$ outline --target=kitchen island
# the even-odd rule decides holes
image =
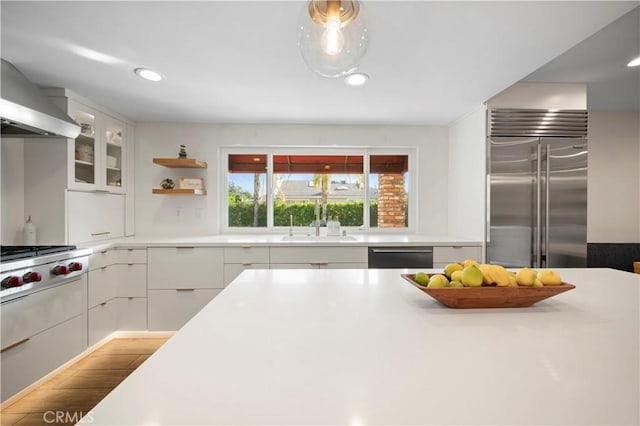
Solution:
[[[159,350],[98,405],[85,420],[94,424],[467,424],[636,424],[640,423],[639,359],[640,343],[640,275],[607,269],[558,269],[565,281],[575,284],[576,288],[528,308],[449,310],[402,279],[400,270],[362,270],[247,270],[242,273]]]

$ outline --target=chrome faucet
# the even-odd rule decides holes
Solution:
[[[320,219],[319,217],[320,215],[319,200],[315,200],[315,205],[314,209],[315,217],[315,234],[318,238],[320,235]]]

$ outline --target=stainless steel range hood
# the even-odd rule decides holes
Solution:
[[[1,92],[0,106],[1,132],[2,137],[44,137],[48,136],[74,138],[80,133],[80,127],[68,116],[50,100],[13,65],[2,59],[0,92]]]

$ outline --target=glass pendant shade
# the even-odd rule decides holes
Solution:
[[[330,78],[339,78],[351,73],[356,70],[367,50],[369,39],[364,12],[361,4],[355,0],[350,1],[312,0],[303,8],[300,18],[298,43],[302,57],[308,66],[319,75]]]

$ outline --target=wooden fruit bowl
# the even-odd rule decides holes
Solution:
[[[400,274],[403,278],[444,305],[450,308],[517,308],[528,307],[540,301],[575,288],[575,285],[564,282],[560,285],[555,286],[533,287],[520,286],[516,287],[466,287],[444,288],[427,288],[414,281],[415,274]]]

